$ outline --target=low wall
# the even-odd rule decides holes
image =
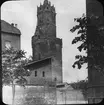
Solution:
[[[55,87],[41,86],[27,86],[24,88],[25,87],[16,86],[15,91],[15,105],[33,105],[37,104],[40,105],[44,103],[45,105],[49,104],[54,105],[57,103],[58,104],[72,104],[83,103],[87,103],[87,102],[84,98],[83,94],[81,90],[77,90],[69,88],[70,89],[64,89],[64,90],[61,88],[57,88],[57,91]],[[3,89],[3,102],[7,104],[11,104],[12,102],[12,87],[10,86],[4,86]]]
[[[77,90],[73,89],[69,90],[65,89],[67,90],[57,89],[57,104],[87,104],[88,103],[87,99],[86,101],[81,90]]]
[[[42,104],[46,104],[44,105],[50,104],[55,105],[56,101],[56,92],[54,87],[40,86],[27,86],[24,88],[25,87],[16,86],[15,89],[15,102],[14,100],[15,105],[31,105],[40,104],[38,105]],[[3,102],[7,104],[12,104],[12,87],[10,86],[4,86],[3,89]]]

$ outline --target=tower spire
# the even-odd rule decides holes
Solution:
[[[44,0],[44,5],[47,5],[48,4],[48,0]]]

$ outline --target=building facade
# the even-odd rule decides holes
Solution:
[[[58,82],[62,82],[62,39],[56,37],[56,16],[55,7],[51,5],[50,1],[46,0],[44,0],[44,2],[42,6],[41,3],[39,7],[37,7],[37,24],[35,33],[32,37],[32,50],[34,63],[31,65],[35,65],[35,62],[41,62],[41,60],[44,61],[43,65],[44,65],[42,68],[40,63],[40,65],[37,70],[34,67],[34,71],[35,73],[36,72],[39,74],[36,76],[37,80],[41,79],[40,81],[44,80],[40,77],[42,77],[42,73],[40,73],[38,72],[41,72],[43,68],[44,72],[44,74],[46,74],[44,78],[46,82],[47,80],[52,82],[52,81],[56,80]],[[47,63],[46,67],[45,67],[44,63],[46,62],[43,60],[48,58],[51,58],[51,62],[49,66]],[[51,78],[52,79],[47,78],[47,76]],[[36,74],[33,73],[34,77],[35,75]],[[32,67],[27,66],[30,68]]]
[[[7,22],[3,20],[1,20],[1,36],[2,46],[2,50],[5,50],[5,48],[9,48],[12,47],[19,50],[21,49],[20,44],[21,44],[20,39],[21,41],[20,37],[21,39],[21,33],[19,29],[17,28],[17,24],[12,24],[14,23],[10,24]]]
[[[104,74],[98,70],[97,70],[92,67],[93,68],[89,68],[89,66],[88,67],[88,79],[89,83],[87,91],[88,91],[88,99],[89,103],[99,103],[104,97]],[[93,16],[91,15],[98,16],[99,16],[100,20],[99,18],[99,22],[95,22],[94,20],[90,21],[92,22],[92,25],[98,25],[102,27],[104,27],[104,9],[103,4],[104,4],[103,0],[102,2],[98,2],[101,0],[86,0],[86,12],[87,16]],[[91,49],[93,48],[89,49],[90,50],[90,54],[88,50],[88,53],[90,56],[92,51],[93,52],[95,52]],[[91,36],[91,32],[93,33],[92,31],[88,29],[87,33],[89,30],[90,34]],[[89,65],[90,61],[89,63],[88,61],[88,65]],[[92,30],[94,30],[93,28]]]
[[[37,61],[35,61],[25,66],[25,67],[30,69],[31,71],[31,75],[28,77],[26,77],[28,82],[28,85],[34,85],[38,86],[39,84],[39,86],[44,85],[52,85],[50,86],[55,85],[56,81],[54,77],[54,72],[53,74],[54,71],[52,65],[53,62],[51,57],[41,60]]]

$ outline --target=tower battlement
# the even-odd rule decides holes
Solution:
[[[57,13],[55,12],[55,8],[53,4],[51,7],[51,2],[47,0],[44,0],[43,6],[40,2],[40,6],[38,7],[37,5],[37,14],[48,11],[53,13]]]
[[[55,8],[53,5],[52,7],[50,1],[46,0],[44,0],[43,5],[40,4],[40,7],[38,7],[37,20],[37,24],[34,36],[32,36],[32,42],[33,56],[34,60],[37,60],[45,58],[52,56],[56,56],[57,54],[57,57],[55,57],[61,61],[62,61],[62,40],[59,38],[57,38],[56,33],[56,21]]]

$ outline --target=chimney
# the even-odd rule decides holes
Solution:
[[[17,24],[11,23],[12,26],[17,28]]]
[[[15,24],[16,29],[17,28],[17,24]]]
[[[11,24],[14,28],[14,23],[12,23]]]

